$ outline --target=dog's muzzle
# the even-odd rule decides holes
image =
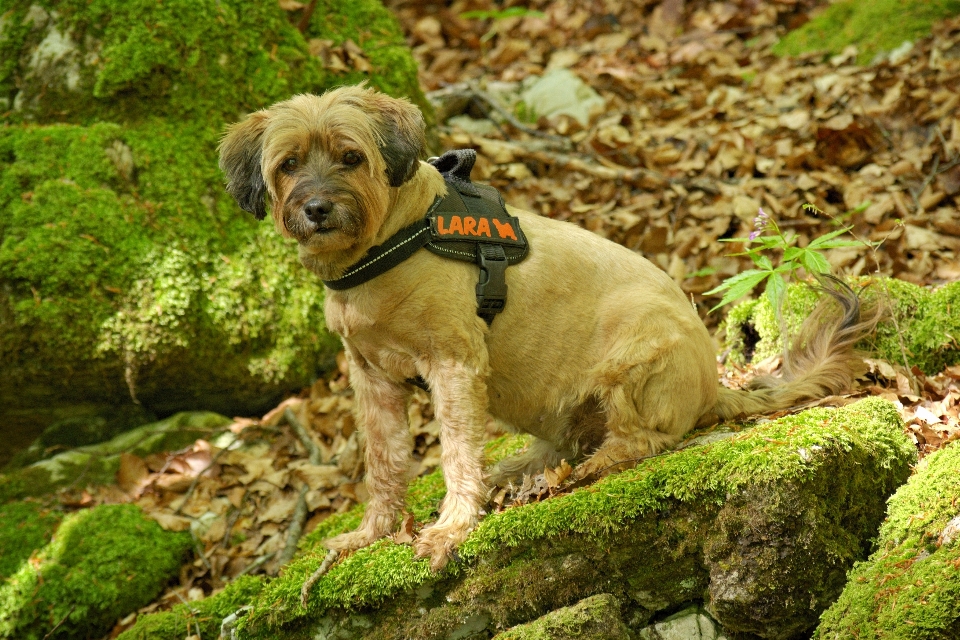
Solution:
[[[303,210],[304,215],[308,221],[314,225],[316,232],[325,232],[332,229],[328,224],[328,219],[333,207],[333,202],[329,200],[320,198],[313,198],[304,205]]]

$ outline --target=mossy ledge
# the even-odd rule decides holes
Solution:
[[[414,560],[411,546],[382,541],[348,556],[313,587],[307,611],[300,606],[300,586],[324,558],[320,539],[357,524],[358,512],[327,521],[302,543],[304,553],[263,589],[239,621],[239,638],[362,638],[370,640],[485,636],[522,624],[593,595],[608,593],[623,604],[625,620],[636,628],[658,613],[692,601],[705,601],[712,614],[729,630],[780,638],[812,630],[820,613],[840,594],[848,568],[871,551],[870,543],[882,518],[886,497],[905,481],[916,456],[894,407],[882,399],[867,399],[840,409],[813,409],[761,425],[724,440],[663,455],[573,493],[487,516],[459,550],[459,560],[435,576],[424,561]],[[433,495],[418,494],[418,520],[442,497],[442,485],[433,481]]]
[[[864,306],[880,303],[888,312],[880,323],[874,335],[863,340],[858,347],[871,354],[895,364],[917,366],[928,375],[936,374],[949,365],[960,363],[960,282],[952,282],[937,288],[927,288],[891,278],[861,278],[850,284],[860,291]],[[768,298],[764,296],[737,304],[729,313],[723,325],[729,361],[739,364],[758,362],[782,351],[781,326],[785,327],[792,336],[820,299],[820,294],[812,287],[802,282],[789,285],[782,311],[782,324]]]
[[[960,575],[957,570],[960,565],[960,505],[956,504],[960,489],[960,445],[954,443],[923,459],[908,482],[890,499],[887,517],[880,530],[878,549],[865,561],[858,563],[850,573],[847,585],[840,597],[823,615],[814,637],[818,640],[838,640],[844,638],[893,638],[905,640],[950,640],[960,637]]]
[[[395,19],[378,0],[320,0],[303,34],[294,24],[300,14],[287,14],[277,3],[246,0],[9,0],[0,13],[0,199],[0,438],[16,449],[26,447],[46,427],[66,419],[104,422],[104,440],[121,430],[180,410],[203,409],[234,415],[260,414],[285,394],[309,384],[330,362],[338,342],[324,329],[322,284],[299,264],[295,246],[241,210],[224,191],[215,146],[226,124],[296,93],[320,93],[335,86],[363,81],[391,95],[409,97],[432,119],[431,109],[418,85],[416,66]],[[362,49],[372,71],[331,72],[311,50],[313,40],[329,41],[335,47],[350,39]],[[118,406],[133,407],[132,393],[147,410],[134,424],[113,418]],[[0,450],[0,466],[9,454]]]
[[[58,453],[48,458],[0,474],[0,503],[24,498],[45,496],[62,487],[73,484],[84,486],[108,484],[114,482],[120,465],[121,454],[128,453],[143,457],[152,453],[177,450],[190,445],[200,438],[211,440],[224,431],[231,421],[226,417],[210,412],[181,412],[161,421],[133,429],[102,443],[80,447]]]
[[[58,529],[52,541],[41,549],[30,562],[24,562],[16,572],[0,586],[0,639],[37,640],[48,638],[99,637],[108,632],[119,618],[147,604],[159,594],[166,582],[175,576],[190,544],[190,534],[165,532],[156,522],[149,520],[134,505],[104,505],[67,516]]]
[[[892,51],[906,41],[914,41],[929,34],[934,23],[960,13],[960,0],[871,0],[867,2],[859,0],[843,0],[826,6],[821,13],[799,28],[786,35],[773,49],[779,55],[797,55],[814,51],[822,51],[834,54],[840,53],[847,45],[857,45],[859,50],[858,63],[867,64],[878,55]]]

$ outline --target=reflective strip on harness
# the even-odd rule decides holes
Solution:
[[[443,257],[477,264],[480,269],[479,280],[476,286],[477,312],[489,325],[506,304],[507,288],[505,277],[506,268],[523,260],[528,253],[528,244],[517,218],[509,215],[499,193],[495,188],[470,182],[469,175],[476,158],[476,152],[470,149],[449,152],[429,161],[443,174],[448,192],[444,197],[436,199],[423,219],[396,233],[381,245],[373,248],[340,279],[323,282],[330,288],[336,290],[348,289],[368,281],[387,271],[423,248]]]

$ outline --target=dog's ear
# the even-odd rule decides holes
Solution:
[[[423,117],[419,109],[406,100],[380,96],[378,102],[384,128],[380,151],[385,163],[388,180],[391,187],[399,187],[414,176],[419,166],[419,160],[425,149],[425,125]]]
[[[257,111],[242,121],[228,127],[219,147],[220,157],[219,166],[228,179],[226,190],[237,202],[242,209],[251,213],[260,221],[266,216],[265,198],[266,186],[261,169],[262,147],[262,136],[269,118],[267,111]]]

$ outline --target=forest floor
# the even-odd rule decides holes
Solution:
[[[748,236],[761,207],[802,246],[845,225],[859,244],[825,252],[837,275],[888,275],[926,286],[960,279],[960,118],[957,113],[960,78],[960,20],[938,24],[932,36],[869,66],[857,66],[855,46],[835,56],[776,57],[771,49],[787,28],[803,22],[812,4],[786,0],[733,3],[540,0],[529,4],[538,14],[467,19],[463,12],[501,10],[489,0],[435,4],[396,0],[389,4],[402,23],[421,68],[421,84],[438,106],[440,146],[478,148],[474,178],[497,186],[510,204],[574,223],[641,253],[668,272],[693,299],[711,331],[716,331],[724,312],[708,313],[720,297],[704,293],[752,265],[746,257],[730,256],[743,246],[721,240]],[[361,447],[351,414],[352,396],[343,367],[261,418],[237,418],[228,437],[145,459],[126,456],[116,486],[63,493],[63,504],[83,507],[106,502],[136,502],[168,529],[186,529],[199,517],[210,521],[196,541],[197,559],[183,569],[180,582],[140,613],[207,596],[241,573],[276,573],[287,542],[286,529],[307,510],[305,530],[363,500]],[[877,362],[852,396],[881,395],[896,403],[921,456],[960,436],[960,365],[931,377],[898,363]],[[517,99],[540,75],[567,68],[593,91],[576,91],[588,105],[585,123],[569,114],[535,118],[517,107]],[[420,474],[439,464],[438,427],[425,394],[418,393],[409,409]],[[494,496],[493,509],[551,495],[570,467],[551,470],[511,494]],[[717,366],[725,383],[735,387],[751,372]],[[287,410],[312,433],[304,436],[291,428]],[[132,624],[135,616],[118,623],[115,634]],[[412,522],[399,535],[410,536]]]

